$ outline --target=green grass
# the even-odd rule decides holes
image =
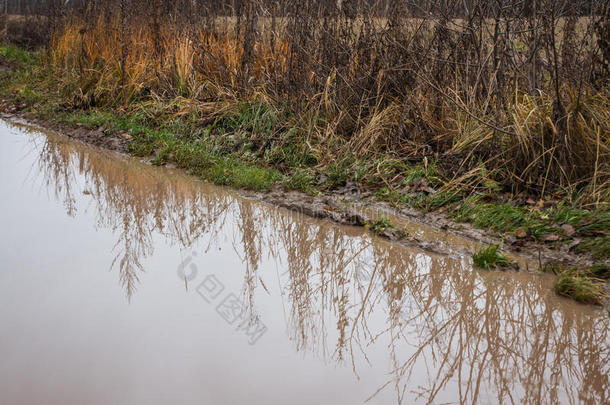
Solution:
[[[610,279],[610,264],[608,263],[598,263],[594,265],[589,269],[589,274],[593,277],[606,280]]]
[[[405,171],[405,178],[404,180],[406,184],[412,184],[416,182],[424,179],[428,181],[433,186],[440,185],[442,182],[438,176],[439,176],[438,170],[434,163],[427,165],[419,164],[412,167],[407,168]]]
[[[270,188],[272,184],[281,178],[278,172],[274,170],[265,168],[251,166],[232,158],[218,158],[215,161],[211,171],[205,178],[219,185],[225,185],[233,187],[254,190],[266,190]]]
[[[469,222],[479,227],[493,229],[501,232],[505,232],[522,227],[527,222],[527,212],[522,208],[506,203],[495,204],[482,202],[479,197],[470,197],[464,201],[462,205],[452,214],[454,219],[460,222]]]
[[[390,218],[386,217],[382,217],[376,220],[365,223],[365,228],[376,234],[393,240],[397,240],[405,238],[409,235],[405,230],[395,226],[392,222]]]
[[[560,232],[561,228],[555,225],[550,218],[550,213],[508,203],[483,202],[479,197],[470,197],[463,202],[460,207],[452,213],[452,217],[459,222],[469,222],[480,228],[485,228],[502,233],[515,232],[520,229],[525,229],[530,236],[536,240],[541,240],[544,236],[554,232]]]
[[[286,188],[293,190],[298,190],[310,195],[314,195],[318,194],[316,186],[317,181],[314,174],[310,170],[304,169],[296,169],[292,175],[287,176],[285,183]]]
[[[253,102],[243,102],[238,105],[237,109],[225,116],[219,117],[212,125],[210,129],[215,130],[222,134],[237,133],[245,133],[254,135],[265,138],[270,136],[277,126],[280,119],[279,113],[267,104],[256,100]]]
[[[452,190],[454,191],[444,191],[432,194],[423,199],[420,199],[415,206],[419,208],[423,209],[427,211],[433,211],[450,204],[458,202],[463,199],[463,195],[461,191]]]
[[[532,240],[543,241],[549,234],[558,234],[560,243],[563,240],[570,240],[571,235],[566,235],[561,226],[565,224],[573,226],[575,230],[575,236],[584,236],[583,240],[575,249],[578,253],[590,252],[597,259],[610,259],[610,237],[589,237],[595,233],[610,229],[610,212],[602,210],[590,211],[579,209],[567,204],[561,204],[545,209],[526,206],[517,206],[511,203],[484,202],[479,196],[465,199],[452,213],[452,218],[457,221],[471,223],[480,228],[489,229],[501,235],[508,233],[516,233],[522,229]]]
[[[63,123],[73,127],[80,126],[90,129],[96,129],[103,126],[111,126],[119,130],[120,125],[113,114],[107,111],[103,111],[94,109],[84,112],[73,112],[61,114],[55,118]]]
[[[589,253],[594,259],[603,260],[608,260],[610,257],[610,237],[606,236],[605,237],[587,238],[583,239],[574,249],[577,253]]]
[[[370,223],[366,224],[366,228],[377,234],[383,233],[384,231],[395,228],[394,227],[390,218],[386,217],[383,217],[379,219]]]
[[[491,245],[486,248],[482,249],[477,252],[472,256],[474,264],[479,267],[485,269],[495,269],[499,267],[506,267],[511,265],[512,263],[510,260],[498,252],[498,245]]]
[[[607,297],[605,290],[606,284],[610,278],[610,264],[606,263],[598,263],[590,267],[584,268],[572,267],[566,268],[559,263],[553,263],[545,266],[545,271],[555,274],[557,277],[554,284],[554,289],[557,294],[574,299],[575,300],[587,304],[601,305]]]
[[[554,285],[554,289],[557,294],[571,298],[582,303],[589,304],[601,305],[602,301],[605,297],[601,281],[591,276],[589,272],[580,272],[575,269],[569,269],[558,276]]]
[[[327,165],[325,171],[327,175],[326,186],[329,188],[333,188],[345,186],[349,178],[349,173],[354,159],[350,156],[345,157],[345,158],[338,161],[333,161]]]
[[[0,57],[4,58],[15,63],[29,65],[33,64],[39,54],[36,52],[28,51],[13,45],[5,45],[0,47]]]

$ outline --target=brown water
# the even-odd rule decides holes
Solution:
[[[444,256],[408,249],[371,236],[361,229],[335,226],[240,197],[227,190],[207,185],[179,173],[153,166],[0,121],[0,222],[0,404],[165,404],[295,404],[492,403],[608,403],[610,386],[609,314],[553,295],[551,278],[545,275],[485,272],[473,269],[470,258],[454,253]]]

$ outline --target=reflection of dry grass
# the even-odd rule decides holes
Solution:
[[[251,315],[256,316],[256,295],[262,286],[276,284],[268,278],[276,272],[259,269],[264,260],[273,259],[283,268],[278,281],[284,294],[289,335],[297,349],[316,353],[326,359],[351,364],[357,373],[367,360],[390,375],[388,381],[379,391],[394,390],[399,403],[408,403],[414,398],[433,403],[449,391],[457,401],[467,403],[486,402],[555,403],[586,398],[585,402],[602,403],[610,387],[608,366],[610,362],[608,318],[604,315],[575,305],[561,305],[547,293],[549,280],[529,275],[482,273],[473,272],[459,260],[426,254],[372,238],[356,229],[340,228],[244,200],[237,201],[225,194],[205,191],[197,183],[168,176],[162,171],[107,157],[51,138],[41,150],[38,170],[45,176],[45,181],[66,203],[66,209],[73,214],[78,190],[72,189],[73,179],[82,175],[93,200],[99,224],[118,231],[117,254],[121,280],[128,295],[134,293],[139,270],[137,264],[153,251],[152,235],[157,232],[182,247],[189,247],[207,237],[211,245],[228,234],[245,263],[244,293]],[[413,390],[410,381],[415,374],[428,376],[427,384]],[[384,368],[387,360],[374,354],[378,347],[389,356],[389,369]]]
[[[112,229],[119,235],[115,248],[115,256],[111,266],[118,265],[121,285],[125,288],[127,296],[131,297],[137,288],[139,272],[143,271],[141,260],[151,255],[154,249],[152,238],[154,232],[161,233],[172,242],[187,248],[206,234],[215,234],[222,225],[223,212],[231,204],[226,196],[216,195],[217,201],[210,196],[203,197],[198,186],[188,181],[178,181],[146,166],[135,169],[130,162],[113,159],[103,154],[75,150],[72,144],[48,140],[43,147],[38,164],[47,185],[55,190],[56,197],[63,200],[69,215],[76,215],[77,196],[84,190],[73,190],[73,184],[77,176],[83,176],[85,180],[84,189],[94,198],[99,225]]]

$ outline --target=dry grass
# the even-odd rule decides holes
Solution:
[[[538,15],[505,15],[483,2],[470,18],[445,16],[447,10],[431,9],[428,17],[411,17],[389,9],[383,17],[375,5],[351,15],[330,5],[325,17],[313,8],[294,9],[290,18],[278,13],[290,4],[278,3],[275,17],[272,9],[263,12],[245,5],[238,17],[184,10],[159,20],[154,9],[137,2],[126,8],[107,6],[85,15],[74,12],[59,23],[51,41],[49,63],[62,76],[62,87],[73,97],[72,107],[104,106],[125,108],[131,104],[183,98],[183,116],[203,105],[221,106],[256,100],[290,113],[308,148],[317,149],[322,162],[336,161],[348,154],[371,159],[387,155],[407,161],[435,160],[445,169],[446,191],[463,187],[486,192],[493,183],[500,189],[550,196],[585,192],[585,204],[605,204],[610,196],[610,95],[607,90],[609,57],[603,41],[603,10],[588,17],[548,17],[556,2],[543,0]]]

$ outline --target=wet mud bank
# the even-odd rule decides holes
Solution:
[[[332,222],[339,225],[365,227],[378,236],[402,245],[422,249],[435,254],[446,255],[456,254],[471,255],[476,249],[493,244],[499,244],[516,263],[508,270],[536,271],[551,263],[559,263],[565,266],[590,266],[594,261],[587,255],[580,255],[569,251],[567,246],[562,245],[560,249],[553,249],[546,245],[527,240],[518,240],[512,235],[503,240],[483,230],[466,223],[459,223],[452,220],[446,212],[425,212],[410,208],[396,208],[387,203],[376,200],[368,193],[360,193],[347,187],[326,194],[314,196],[298,191],[286,191],[282,185],[275,185],[268,191],[239,190],[240,194],[248,198],[253,198],[307,216]],[[19,124],[33,126],[40,130],[51,131],[74,140],[129,156],[128,147],[132,136],[125,132],[108,131],[103,127],[93,130],[85,128],[72,128],[55,122],[38,119],[29,114],[20,111],[19,105],[0,105],[1,118]],[[413,233],[409,231],[414,224],[420,229],[424,227],[428,231]],[[386,218],[390,220],[387,226],[377,227],[375,223]],[[145,163],[153,164],[154,155],[140,159]],[[169,163],[160,165],[173,169],[176,165]]]

